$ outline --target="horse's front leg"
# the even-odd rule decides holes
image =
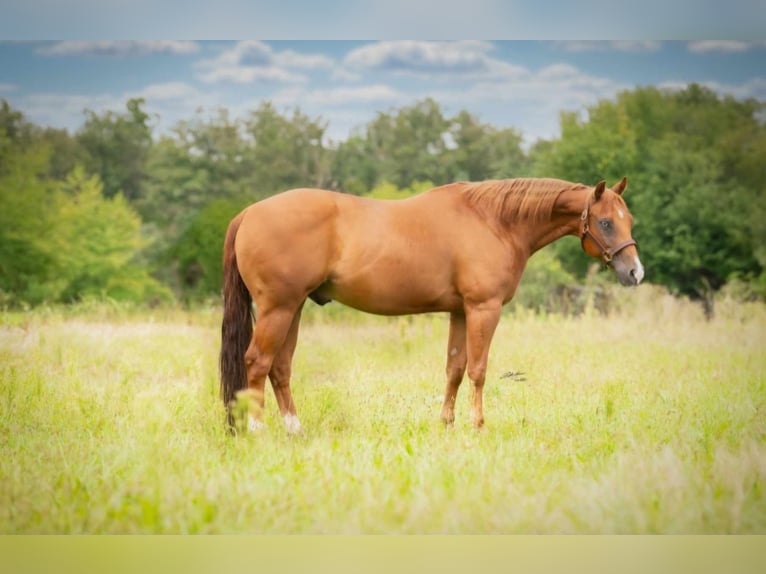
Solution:
[[[457,394],[466,369],[466,319],[463,312],[455,312],[450,315],[450,327],[448,343],[446,372],[447,378],[444,400],[441,412],[441,420],[446,425],[451,425],[455,419],[454,410]]]
[[[468,375],[472,383],[471,414],[471,421],[476,428],[480,428],[484,425],[483,404],[483,390],[486,374],[490,344],[495,330],[499,321],[502,303],[498,301],[486,301],[486,302],[467,304],[465,308],[466,320],[467,352],[467,365]]]

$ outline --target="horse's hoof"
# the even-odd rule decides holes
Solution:
[[[292,435],[296,435],[302,432],[302,426],[296,414],[289,414],[284,415],[284,420],[286,428],[288,434]]]
[[[256,419],[252,415],[248,415],[248,432],[257,432],[265,428],[266,426],[264,423]]]

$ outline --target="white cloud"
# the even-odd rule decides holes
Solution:
[[[602,51],[611,50],[630,52],[653,52],[658,50],[662,47],[662,42],[649,40],[614,40],[606,41],[584,40],[577,40],[573,41],[560,41],[555,43],[560,47],[569,52]]]
[[[199,71],[198,78],[207,83],[229,82],[244,84],[259,81],[281,83],[301,83],[309,80],[305,75],[291,71],[290,68],[308,69],[331,68],[334,63],[332,59],[322,54],[301,53],[290,50],[276,52],[266,43],[255,40],[240,41],[232,47],[221,52],[217,57],[204,59],[195,64]]]
[[[362,76],[343,67],[336,67],[332,72],[331,76],[333,80],[344,82],[356,82],[361,80]]]
[[[199,108],[213,109],[220,102],[215,94],[202,92],[191,86],[180,81],[149,85],[139,90],[125,92],[121,94],[97,94],[89,95],[52,92],[32,93],[14,100],[12,105],[20,110],[35,123],[74,130],[81,126],[85,118],[83,112],[87,109],[99,114],[108,111],[124,112],[127,100],[131,98],[143,98],[147,101],[144,109],[150,114],[157,114],[160,118],[160,129],[169,127],[179,120],[189,118]]]
[[[722,94],[730,95],[738,99],[754,98],[762,101],[766,101],[766,78],[752,78],[741,84],[726,84],[715,82],[709,82],[705,85]]]
[[[162,53],[185,54],[196,53],[199,49],[198,43],[189,41],[163,40],[139,41],[118,41],[108,40],[106,41],[62,41],[40,47],[37,51],[40,54],[51,56],[69,56],[78,55],[101,56],[121,56],[144,55],[154,53]]]
[[[554,64],[536,71],[527,70],[517,77],[500,81],[480,81],[464,92],[453,91],[443,93],[436,97],[437,101],[441,100],[466,101],[535,102],[542,106],[555,106],[562,110],[593,102],[606,97],[610,97],[628,86],[603,77],[593,76],[567,64]]]
[[[344,60],[345,64],[353,69],[410,74],[416,74],[420,76],[437,75],[485,76],[511,76],[517,74],[523,69],[504,61],[493,58],[489,55],[494,48],[491,43],[483,41],[381,41],[357,48],[348,53]]]
[[[241,66],[221,67],[211,66],[210,68],[200,72],[198,76],[200,80],[206,83],[210,83],[229,82],[241,84],[247,84],[259,81],[281,83],[301,83],[309,80],[303,75],[293,73],[287,70],[275,67],[259,67]]]
[[[229,108],[232,117],[241,117],[260,105],[262,96],[285,108],[297,107],[310,116],[329,122],[327,134],[335,140],[344,139],[352,128],[360,127],[372,120],[376,111],[409,104],[432,96],[449,116],[464,108],[497,127],[516,127],[524,133],[525,143],[558,136],[560,110],[581,110],[603,98],[614,98],[618,92],[636,85],[585,71],[563,61],[538,69],[525,68],[497,55],[494,44],[477,41],[391,41],[368,43],[350,51],[340,62],[322,54],[280,49],[264,42],[246,41],[218,47],[206,45],[204,59],[194,64],[197,78],[206,83],[197,86],[171,81],[137,88],[129,92],[86,95],[51,93],[20,95],[13,84],[0,84],[0,93],[37,123],[75,129],[83,123],[82,109],[124,111],[128,97],[145,97],[147,111],[161,115],[159,133],[179,120],[191,118],[199,107],[212,112],[220,105]],[[701,83],[718,92],[740,98],[754,97],[766,101],[766,78],[754,78],[734,85],[711,81]],[[608,42],[597,43],[597,50],[653,50],[660,44],[653,42]],[[685,44],[690,51],[734,50],[739,43],[716,41]],[[247,84],[261,82],[273,84],[263,88],[225,86],[218,94],[216,82]],[[562,49],[585,49],[586,43],[563,42],[549,45]],[[679,90],[688,84],[668,81],[659,87]],[[761,43],[741,43],[751,50]]]
[[[696,53],[708,53],[712,52],[733,53],[738,53],[745,52],[753,48],[766,46],[766,42],[753,42],[726,40],[706,40],[702,41],[697,41],[689,42],[688,47],[688,51]]]
[[[201,97],[202,93],[192,86],[183,82],[165,82],[167,83],[154,84],[146,87],[136,93],[133,97],[141,97],[149,101],[160,101],[175,100]]]
[[[346,56],[345,61],[350,66],[363,68],[399,71],[454,71],[475,69],[485,65],[488,52],[492,50],[491,44],[481,41],[434,42],[425,41],[382,41],[360,47],[353,50]]]
[[[503,110],[502,114],[509,119],[505,125],[516,127],[523,132],[525,146],[538,139],[556,137],[559,132],[559,113],[563,110],[581,110],[585,107],[596,103],[599,99],[612,98],[620,91],[631,86],[603,77],[590,75],[569,64],[554,64],[535,71],[525,69],[515,76],[498,80],[481,80],[462,92],[454,90],[431,93],[435,100],[468,109],[475,107],[489,107]]]
[[[343,87],[319,90],[307,90],[303,89],[285,90],[275,95],[273,101],[278,104],[292,106],[331,106],[378,103],[392,103],[406,99],[406,95],[386,85],[378,84],[369,86]]]
[[[334,65],[334,61],[330,58],[322,54],[305,54],[289,50],[285,51],[275,54],[274,60],[279,65],[289,67],[315,69],[318,68],[330,68]]]
[[[248,40],[236,43],[233,47],[222,52],[214,61],[217,63],[227,65],[264,66],[273,64],[274,57],[273,51],[268,45],[263,42],[255,40]]]
[[[461,77],[464,81],[461,87],[434,89],[413,88],[405,92],[381,83],[370,85],[314,90],[304,87],[281,90],[273,100],[277,105],[296,106],[329,120],[334,140],[339,132],[335,123],[342,119],[348,126],[348,119],[338,117],[336,112],[354,113],[354,118],[358,118],[357,127],[371,120],[374,109],[390,105],[407,105],[429,96],[441,104],[445,114],[455,113],[458,109],[486,109],[496,117],[507,118],[505,125],[522,129],[527,145],[539,138],[550,138],[558,135],[558,119],[560,110],[580,110],[595,103],[600,99],[614,97],[618,92],[631,86],[604,77],[588,74],[569,64],[559,63],[535,71],[487,57],[481,73],[467,70]],[[366,63],[385,67],[390,58],[362,53]],[[494,118],[491,123],[502,124]]]
[[[109,109],[116,110],[124,107],[126,101],[112,95],[93,95],[71,94],[52,92],[28,94],[20,100],[14,102],[14,107],[18,108],[35,123],[61,128],[75,129],[81,125],[84,119],[83,112],[87,109],[99,113]]]

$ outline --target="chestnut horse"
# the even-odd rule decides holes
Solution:
[[[223,254],[223,286],[224,306],[220,363],[222,399],[229,410],[230,425],[235,423],[231,408],[238,395],[249,402],[248,428],[262,427],[265,380],[269,376],[280,412],[290,433],[301,430],[290,388],[291,364],[296,345],[302,308],[308,297],[322,305],[334,300],[362,311],[384,315],[449,312],[450,324],[447,351],[447,382],[440,416],[444,423],[453,424],[456,395],[466,370],[472,383],[471,421],[477,428],[484,424],[482,395],[491,341],[503,307],[513,297],[529,256],[564,235],[579,235],[584,252],[612,267],[622,285],[637,285],[645,275],[631,234],[633,219],[622,197],[626,184],[625,178],[609,189],[603,180],[594,187],[553,179],[524,178],[448,184],[404,200],[384,201],[317,189],[294,189],[248,206],[229,223]]]

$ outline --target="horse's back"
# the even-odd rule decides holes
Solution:
[[[399,241],[405,244],[411,242],[412,235],[422,235],[425,229],[433,235],[436,231],[427,227],[428,219],[434,217],[434,211],[440,211],[431,201],[423,202],[424,196],[403,200],[379,200],[314,188],[299,188],[280,193],[253,204],[246,209],[236,243],[238,256],[249,257],[259,254],[271,258],[275,251],[283,251],[288,248],[292,251],[298,251],[304,245],[315,257],[336,255],[339,259],[353,244],[362,251],[379,248],[383,244]]]
[[[456,194],[436,190],[404,200],[385,201],[322,190],[301,188],[282,193],[252,205],[245,212],[236,241],[236,252],[242,276],[255,299],[266,297],[278,300],[282,297],[294,299],[313,294],[321,302],[334,299],[356,308],[375,313],[394,314],[453,309],[461,304],[456,288],[460,261],[488,254],[483,237],[495,241],[485,225],[480,225],[473,212],[467,212]]]

